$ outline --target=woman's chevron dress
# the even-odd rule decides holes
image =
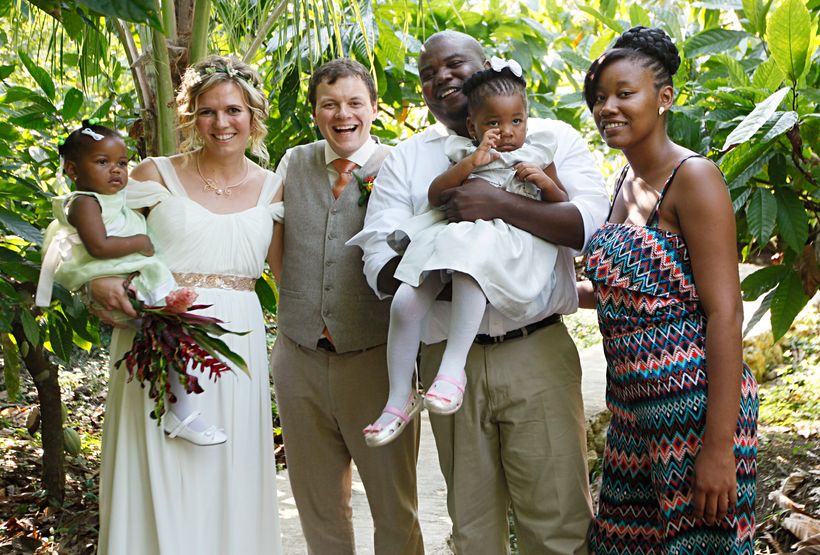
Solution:
[[[599,322],[607,361],[607,404],[612,414],[603,461],[603,476],[598,513],[590,530],[590,551],[597,554],[641,555],[652,554],[753,554],[753,545],[757,439],[756,424],[758,406],[757,385],[747,366],[743,368],[741,407],[734,440],[738,494],[736,509],[717,525],[709,526],[693,518],[691,508],[694,460],[700,448],[706,413],[707,391],[705,336],[707,322],[695,286],[688,251],[682,236],[654,227],[658,207],[678,168],[669,178],[647,226],[607,223],[591,237],[584,271],[594,284]]]

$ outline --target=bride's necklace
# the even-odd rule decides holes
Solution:
[[[205,177],[202,173],[200,166],[200,159],[201,151],[199,151],[196,156],[196,165],[197,173],[204,183],[203,192],[211,191],[218,196],[230,196],[233,189],[243,184],[247,181],[249,174],[249,164],[247,158],[244,158],[245,162],[245,172],[243,178],[239,181],[233,184],[224,186],[220,186],[218,182],[214,179]]]

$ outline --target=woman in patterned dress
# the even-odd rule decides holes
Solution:
[[[597,309],[607,362],[607,403],[612,415],[603,462],[603,477],[598,512],[589,532],[590,551],[600,554],[753,554],[756,453],[757,384],[741,358],[742,307],[738,274],[734,216],[728,191],[718,168],[712,162],[671,141],[666,132],[666,118],[674,99],[672,77],[681,63],[676,48],[664,31],[638,26],[622,34],[612,48],[593,63],[585,79],[584,96],[607,146],[622,150],[628,162],[617,183],[608,222],[589,240],[585,268],[590,281],[579,284],[580,305]]]

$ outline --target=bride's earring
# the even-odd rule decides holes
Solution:
[[[662,116],[665,110],[665,109],[662,105],[658,110],[658,115],[661,116]]]

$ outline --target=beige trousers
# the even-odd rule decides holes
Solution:
[[[474,344],[469,353],[466,370],[467,382],[463,406],[452,416],[430,415],[441,467],[448,489],[447,496],[457,554],[463,555],[498,555],[509,553],[507,511],[511,503],[521,554],[587,554],[586,535],[592,516],[587,472],[583,406],[581,395],[581,371],[577,351],[563,324],[558,322],[522,338],[485,346]],[[440,343],[422,348],[421,373],[424,384],[432,383],[445,345]]]
[[[364,486],[373,517],[375,531],[374,542],[376,555],[414,555],[423,553],[423,543],[417,515],[416,470],[419,431],[418,419],[391,444],[376,448],[366,446],[361,429],[378,417],[386,402],[389,388],[384,345],[367,350],[341,354],[304,348],[280,333],[274,346],[271,360],[276,392],[276,399],[283,430],[288,471],[302,527],[311,555],[355,555],[351,499],[351,459],[355,462]]]

